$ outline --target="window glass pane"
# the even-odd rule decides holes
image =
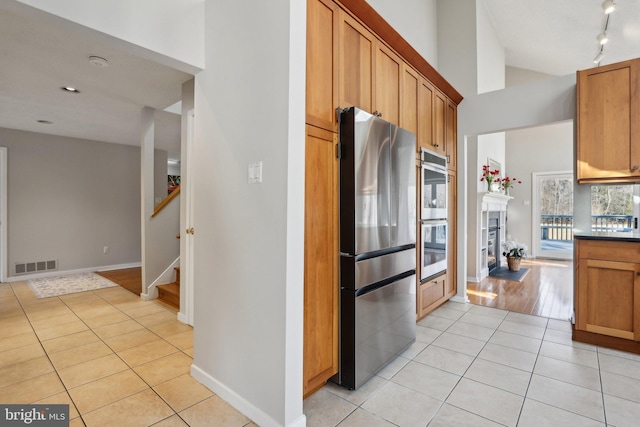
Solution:
[[[622,185],[595,185],[591,186],[591,203],[592,229],[596,231],[631,231],[632,223],[634,212],[634,184],[624,184]]]

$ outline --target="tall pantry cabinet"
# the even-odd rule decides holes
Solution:
[[[419,146],[427,146],[451,157],[449,165],[455,167],[455,141],[456,108],[462,98],[424,59],[363,0],[344,0],[340,3],[329,0],[307,0],[306,129],[304,292],[304,337],[303,390],[305,398],[322,387],[338,370],[339,256],[338,160],[336,156],[338,129],[336,109],[354,106],[373,113],[416,134]],[[419,170],[419,148],[416,154],[416,174]],[[447,283],[447,290],[451,289],[452,283]],[[451,262],[455,268],[455,254]]]

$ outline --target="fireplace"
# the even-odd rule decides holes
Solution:
[[[488,223],[487,255],[487,266],[489,274],[500,266],[500,249],[501,245],[500,238],[500,212],[489,212]]]

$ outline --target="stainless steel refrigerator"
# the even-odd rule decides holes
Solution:
[[[416,141],[415,135],[364,111],[352,107],[340,112],[340,318],[340,351],[339,372],[332,380],[350,389],[356,389],[412,344],[415,340],[416,284]]]

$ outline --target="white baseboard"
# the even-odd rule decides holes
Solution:
[[[194,364],[191,364],[191,375],[198,381],[214,392],[236,409],[249,418],[255,423],[263,427],[284,427],[279,423],[263,411],[214,378],[205,372]],[[306,427],[306,418],[303,414],[285,427]]]
[[[468,282],[479,283],[481,280],[476,276],[467,276],[467,277],[466,281]]]
[[[177,316],[177,319],[181,322],[185,324],[189,324],[188,321],[188,317],[183,312],[179,312]],[[191,326],[193,326],[192,324]]]
[[[449,299],[449,301],[450,301],[458,303],[469,303],[469,299],[468,298],[456,295]]]
[[[141,263],[122,264],[107,266],[93,267],[71,270],[59,270],[40,273],[7,277],[6,282],[13,282],[29,280],[50,277],[66,276],[68,275],[111,270],[140,267]]]
[[[158,298],[158,292],[156,287],[152,287],[147,293],[141,293],[140,295],[141,299],[146,301],[153,300]]]

